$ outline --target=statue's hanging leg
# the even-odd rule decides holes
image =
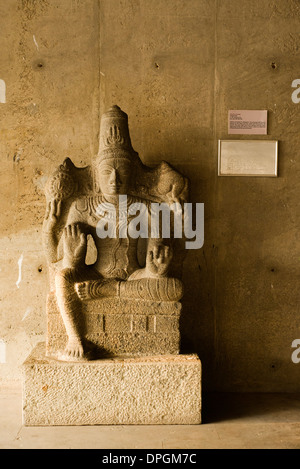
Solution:
[[[82,306],[81,301],[76,292],[75,288],[76,280],[78,281],[78,273],[76,269],[66,268],[57,273],[55,278],[56,294],[58,306],[64,323],[68,339],[65,349],[62,353],[60,358],[64,360],[84,359],[88,357],[90,351],[88,350],[84,341],[84,327],[82,313]]]

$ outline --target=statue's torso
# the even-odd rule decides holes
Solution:
[[[105,202],[102,196],[93,196],[77,199],[71,206],[68,217],[68,224],[80,223],[86,233],[92,236],[97,252],[97,259],[93,267],[105,278],[117,278],[125,280],[140,267],[137,256],[138,243],[138,239],[130,237],[127,229],[129,224],[133,217],[128,210],[130,204],[141,201],[134,197],[128,197],[127,204],[121,208]],[[99,223],[103,222],[104,214],[103,214],[104,209],[106,219],[114,220],[116,228],[116,236],[102,238],[98,236]],[[143,201],[148,210],[148,205]],[[124,234],[119,236],[120,231]]]

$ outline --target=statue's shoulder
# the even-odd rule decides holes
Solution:
[[[70,158],[66,158],[61,165],[56,168],[49,177],[45,187],[45,193],[47,200],[60,200],[62,204],[62,208],[67,221],[67,223],[75,223],[79,221],[89,223],[89,215],[95,212],[95,205],[98,204],[94,201],[95,187],[92,166],[78,167],[74,165]]]
[[[140,165],[134,188],[134,194],[150,202],[164,202],[168,203],[179,202],[187,202],[189,198],[189,180],[164,160],[162,162],[154,167],[149,167],[144,164]]]
[[[50,176],[45,186],[45,194],[48,200],[55,199],[65,201],[70,201],[84,197],[94,192],[93,175],[93,171],[91,166],[87,166],[82,168],[76,167],[73,163],[70,158],[66,158],[61,165],[56,168]]]

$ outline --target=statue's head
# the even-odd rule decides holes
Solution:
[[[105,195],[113,196],[114,195],[124,194],[128,194],[132,181],[132,177],[133,171],[132,164],[129,160],[125,159],[113,158],[108,158],[100,163],[98,169],[98,179],[101,191]]]
[[[102,115],[100,130],[100,142],[97,163],[98,182],[102,193],[107,196],[115,196],[121,194],[128,194],[135,177],[137,163],[139,158],[137,153],[132,148],[128,125],[128,117],[126,113],[121,110],[118,106],[114,105],[107,112]]]

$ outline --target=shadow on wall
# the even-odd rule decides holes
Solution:
[[[184,296],[182,300],[183,308],[180,325],[181,341],[181,353],[197,353],[202,363],[202,369],[203,381],[209,388],[213,382],[214,357],[215,353],[214,334],[214,304],[213,281],[210,267],[208,265],[207,258],[212,259],[207,255],[205,245],[202,249],[195,251],[189,251],[186,257],[183,268]]]

